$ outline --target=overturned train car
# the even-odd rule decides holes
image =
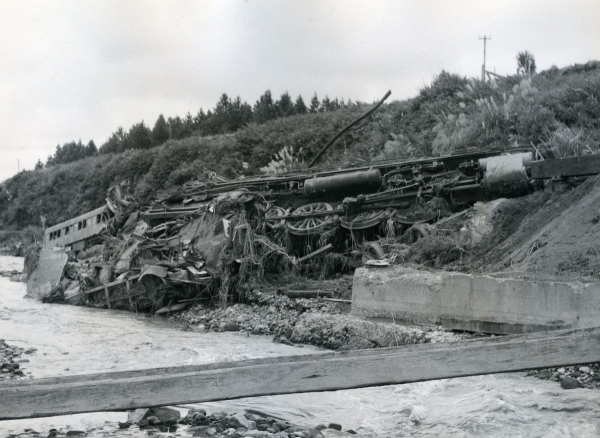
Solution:
[[[150,208],[115,215],[107,221],[109,211],[118,210],[117,202],[48,229],[45,246],[70,246],[76,254],[100,234],[104,235],[103,253],[94,259],[79,260],[68,276],[68,264],[60,283],[66,300],[75,303],[157,311],[162,313],[181,309],[198,300],[210,300],[224,304],[250,283],[261,280],[266,272],[278,273],[292,268],[301,271],[311,264],[318,265],[319,255],[330,252],[346,258],[362,244],[391,234],[398,236],[414,224],[435,221],[445,214],[465,207],[477,201],[526,194],[531,190],[530,173],[532,154],[528,149],[474,151],[443,157],[429,157],[369,162],[365,165],[334,169],[301,170],[284,174],[229,180],[214,175],[208,181],[188,183],[176,192],[155,200]]]

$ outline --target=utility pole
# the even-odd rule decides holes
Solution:
[[[482,73],[481,80],[484,81],[485,81],[486,64],[486,44],[488,39],[490,40],[492,39],[491,36],[485,36],[484,34],[484,37],[479,37],[479,39],[484,41],[484,58],[482,68]]]

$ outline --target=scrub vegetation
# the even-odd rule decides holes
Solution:
[[[119,128],[98,150],[93,143],[72,142],[57,148],[56,154],[44,165],[40,162],[35,170],[21,172],[0,184],[0,228],[19,229],[29,225],[40,225],[43,216],[47,227],[103,205],[107,190],[112,185],[126,180],[139,202],[146,203],[158,192],[172,189],[189,181],[208,177],[213,171],[227,179],[283,169],[302,168],[341,129],[369,109],[370,105],[315,98],[306,105],[300,96],[294,103],[287,93],[276,101],[266,92],[253,107],[224,95],[215,108],[206,114],[166,120],[161,115],[152,130],[141,122],[126,132]],[[559,69],[555,67],[537,74],[524,74],[483,82],[442,71],[412,99],[385,104],[378,111],[341,137],[318,164],[336,166],[382,159],[445,154],[468,149],[520,146],[533,146],[547,158],[600,153],[600,62],[591,61],[585,64]],[[188,126],[183,132],[178,126]]]

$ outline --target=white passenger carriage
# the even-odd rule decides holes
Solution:
[[[72,246],[76,252],[85,248],[87,240],[97,235],[106,228],[109,217],[108,207],[104,206],[79,216],[46,229],[44,236],[44,246],[49,247],[57,247]]]

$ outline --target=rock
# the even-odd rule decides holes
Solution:
[[[73,431],[69,431],[65,434],[68,436],[73,436],[84,435],[85,433],[84,431],[72,430]]]
[[[342,429],[342,426],[340,424],[334,423],[330,423],[328,426],[328,428],[333,429],[339,431],[343,430]]]
[[[238,331],[241,329],[239,324],[235,322],[229,322],[231,323],[226,323],[224,327],[224,331]]]
[[[131,423],[125,422],[119,422],[118,424],[120,429],[126,429],[130,427],[131,425]]]
[[[272,434],[268,433],[270,432],[255,430],[250,430],[246,432],[245,431],[244,436],[253,437],[267,437]]]
[[[579,367],[579,371],[582,373],[590,373],[591,369],[590,368],[586,366],[581,366],[583,367]]]
[[[580,383],[574,378],[566,376],[561,382],[561,388],[566,389],[564,390],[578,388],[580,387]]]
[[[166,407],[158,407],[154,408],[150,408],[147,413],[145,418],[152,417],[156,417],[159,423],[164,423],[172,421],[177,421],[181,418],[181,414],[178,410]]]
[[[551,375],[551,371],[548,369],[544,369],[539,372],[538,377],[540,379],[548,379]]]
[[[135,411],[131,412],[128,413],[127,423],[134,424],[138,424],[140,420],[141,420],[145,417],[149,410],[150,409],[144,408],[140,409],[136,409]]]
[[[580,377],[582,375],[581,372],[577,371],[573,371],[571,374],[571,377],[576,378]]]
[[[154,416],[149,416],[145,419],[149,422],[149,424],[153,425],[159,423],[160,423],[158,417]]]
[[[235,413],[229,420],[229,424],[236,428],[243,427],[247,429],[248,430],[252,430],[257,428],[257,426],[256,421],[251,420],[247,418],[243,415],[238,413]],[[234,424],[238,424],[235,427]]]

